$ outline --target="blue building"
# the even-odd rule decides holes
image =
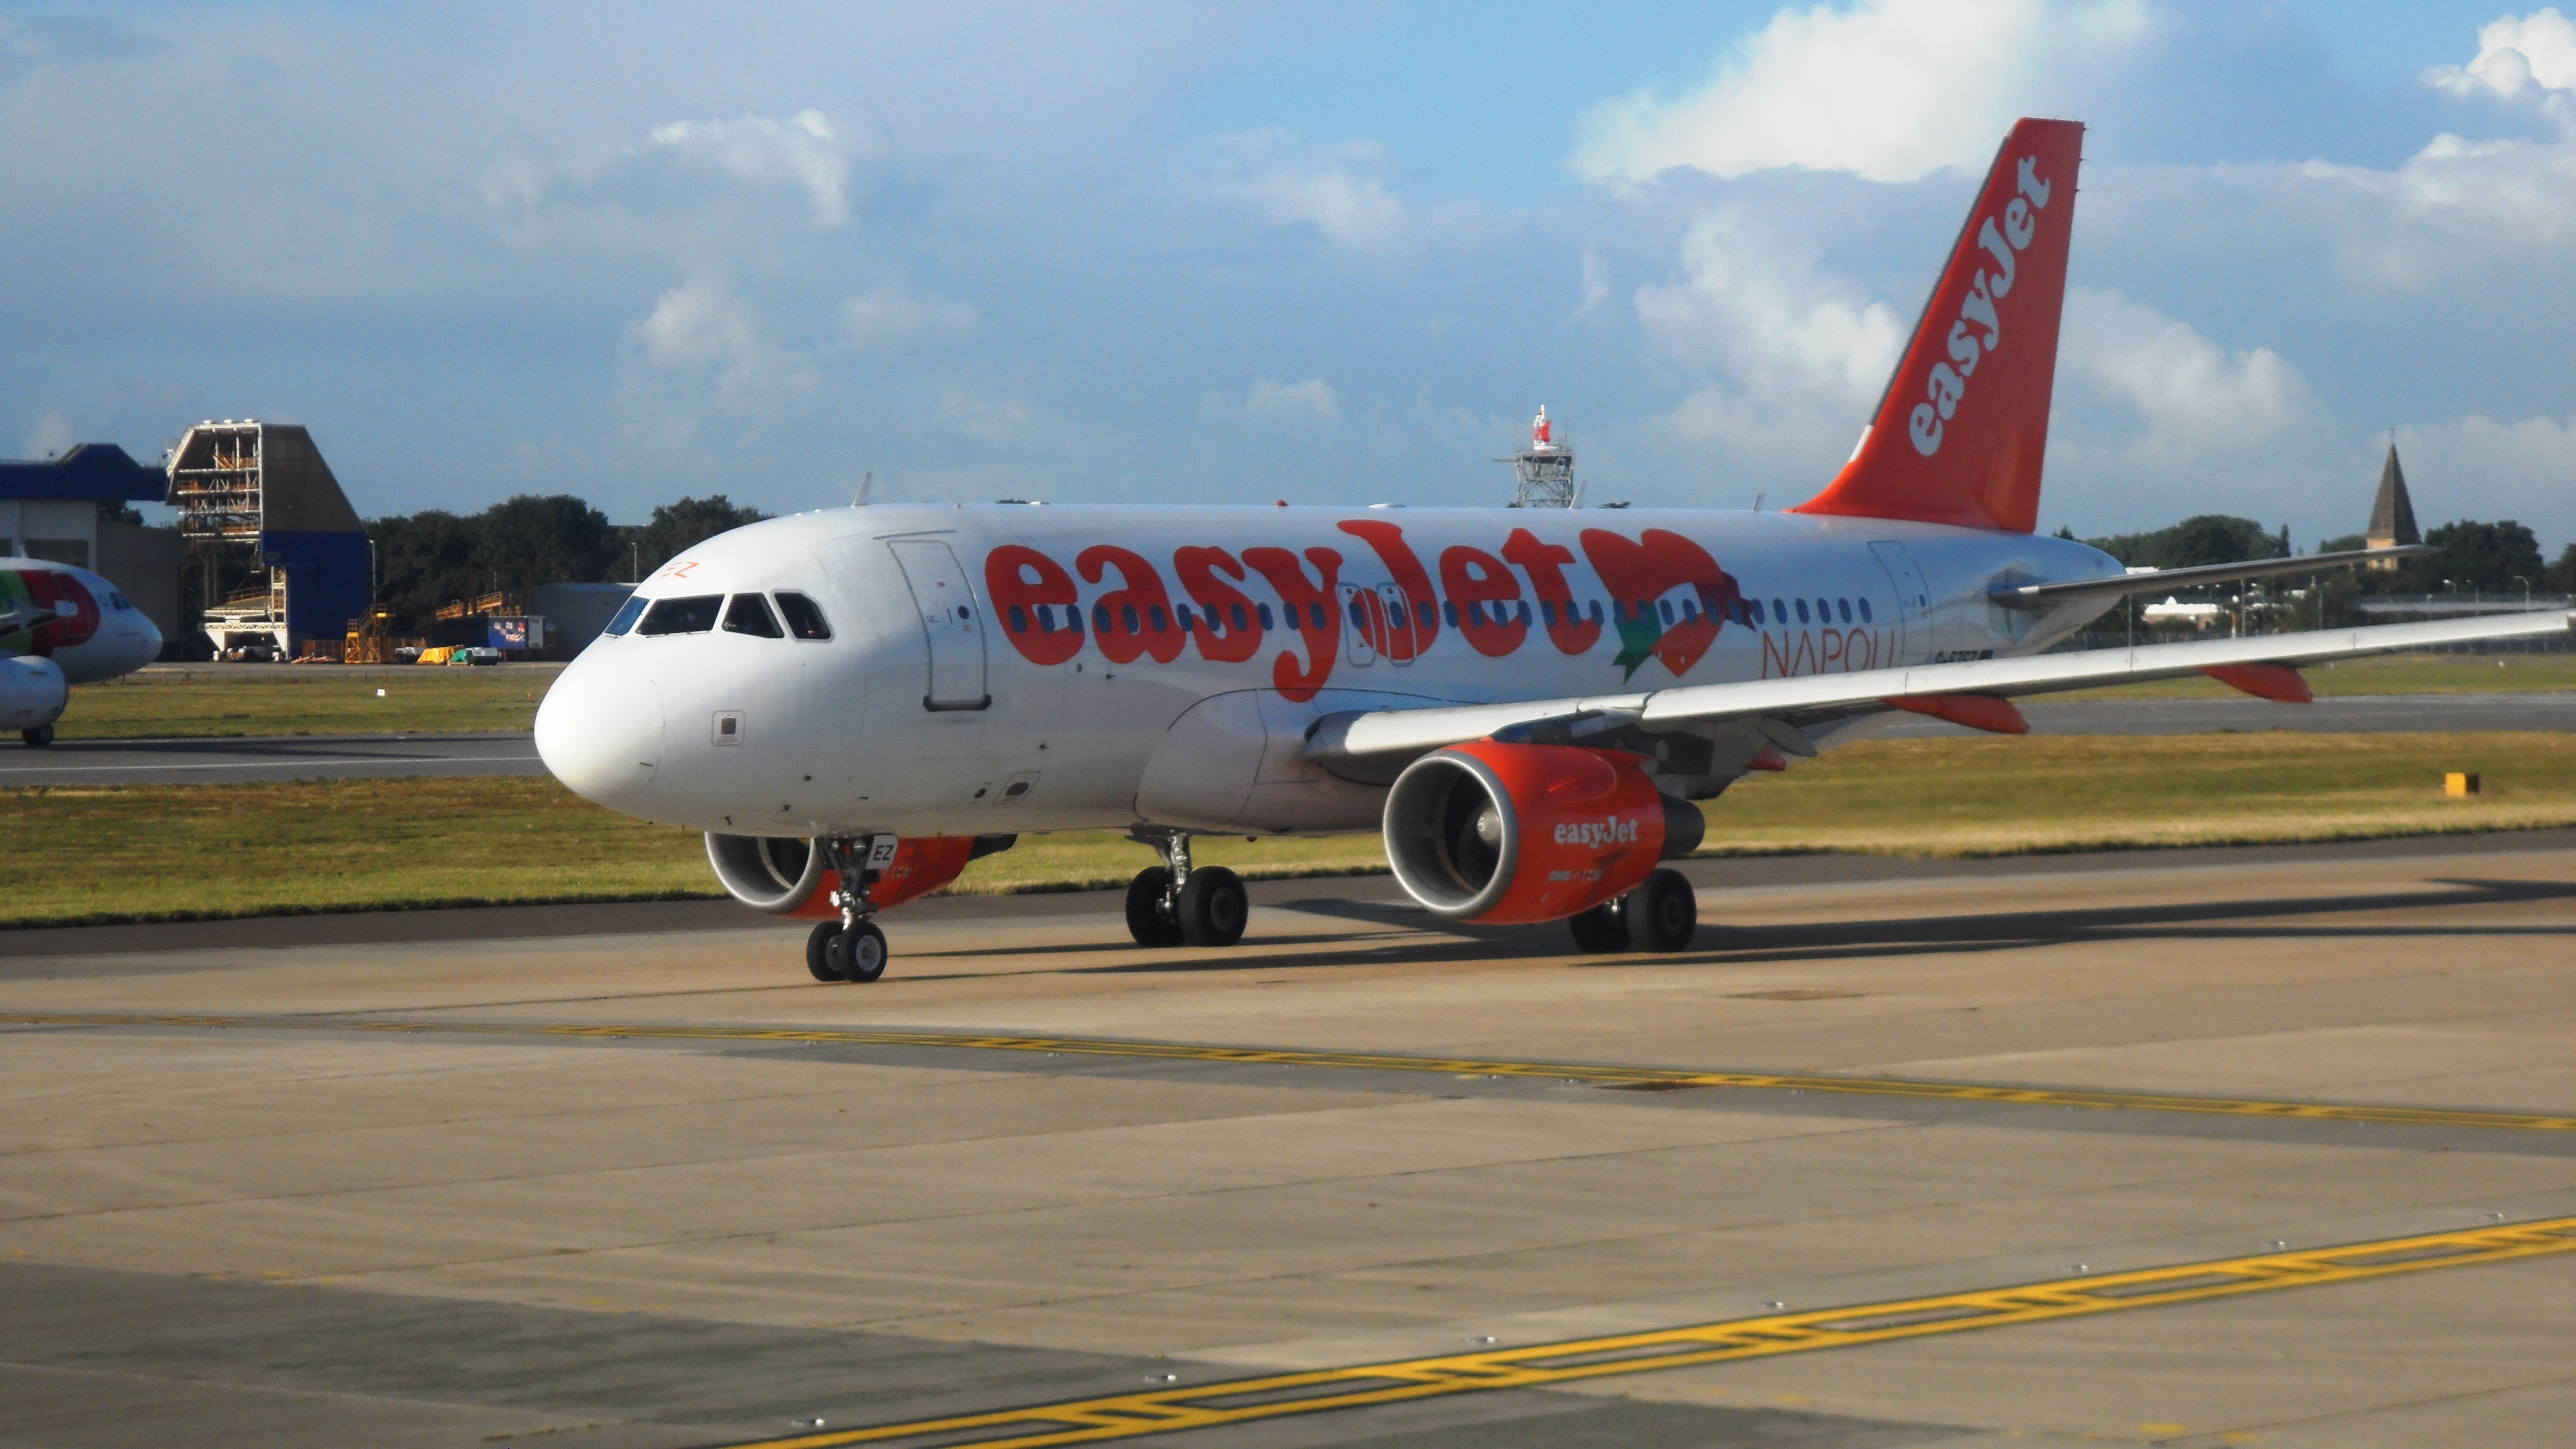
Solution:
[[[47,460],[0,461],[0,556],[43,559],[89,569],[110,579],[173,641],[179,637],[178,584],[179,544],[176,532],[117,521],[113,516],[132,502],[161,502],[167,485],[161,471],[135,462],[123,449],[112,443],[83,443]]]

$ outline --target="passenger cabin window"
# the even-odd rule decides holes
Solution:
[[[818,606],[803,593],[780,591],[775,594],[776,602],[785,619],[787,631],[794,639],[818,641],[832,639],[832,632]]]
[[[657,636],[708,632],[714,629],[723,600],[721,595],[664,598],[654,602],[635,632],[645,636]]]
[[[722,626],[725,631],[772,639],[783,637],[782,630],[764,598],[756,592],[734,595],[725,613]]]
[[[647,609],[650,601],[639,597],[630,597],[612,619],[603,632],[611,636],[619,636],[628,632]]]

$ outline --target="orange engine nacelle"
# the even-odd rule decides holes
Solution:
[[[1684,856],[1700,844],[1705,820],[1695,805],[1659,794],[1637,756],[1619,751],[1481,740],[1444,748],[1418,759],[1398,777],[1387,796],[1384,843],[1397,881],[1414,899],[1439,916],[1501,924],[1537,923],[1570,917],[1640,885],[1660,861]]]
[[[802,919],[825,919],[840,916],[840,907],[832,900],[835,876],[815,842],[799,838],[707,834],[708,857],[720,882],[735,899],[767,913]],[[1010,835],[971,837],[908,837],[899,841],[890,861],[870,871],[868,900],[879,909],[889,908],[937,889],[953,881],[970,861],[1006,848],[1016,839]]]

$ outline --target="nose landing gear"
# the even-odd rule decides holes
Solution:
[[[1132,837],[1162,853],[1166,864],[1141,871],[1129,884],[1124,911],[1131,936],[1141,946],[1160,948],[1185,944],[1201,947],[1226,947],[1239,943],[1248,920],[1248,895],[1238,874],[1222,867],[1192,868],[1189,836],[1183,832],[1135,832]]]
[[[890,956],[885,934],[871,919],[878,908],[867,895],[869,841],[836,839],[817,843],[840,882],[832,897],[841,908],[841,918],[819,922],[807,939],[806,958],[809,972],[817,982],[867,984],[882,978]]]

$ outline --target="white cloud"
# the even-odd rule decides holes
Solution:
[[[931,294],[914,294],[893,283],[847,299],[841,306],[841,323],[850,345],[862,349],[889,348],[916,341],[945,339],[966,336],[979,327],[980,315],[974,304]]]
[[[717,376],[719,400],[733,404],[754,403],[776,393],[811,391],[818,381],[805,358],[763,339],[751,307],[736,295],[722,275],[703,271],[660,295],[650,313],[629,330],[629,338],[652,366],[669,370],[713,370]]]
[[[953,386],[943,390],[937,408],[937,420],[947,430],[989,445],[1009,445],[1030,442],[1041,432],[1041,420],[1031,408],[1017,399],[992,399],[965,388]]]
[[[2458,97],[2494,96],[2513,101],[2532,99],[2563,125],[2576,126],[2576,25],[2553,6],[2520,17],[2507,15],[2479,29],[2479,53],[2464,66],[2438,66],[2426,71],[2426,82]]]
[[[1379,174],[1390,162],[1384,147],[1362,142],[1325,147],[1303,147],[1291,133],[1273,129],[1221,136],[1213,189],[1220,197],[1249,203],[1275,226],[1311,225],[1330,244],[1360,250],[1382,249],[1398,240],[1406,219],[1404,204],[1389,190]]]
[[[1781,9],[1765,28],[1731,48],[1704,89],[1670,100],[1645,90],[1601,104],[1585,115],[1570,165],[1587,182],[1620,186],[1644,183],[1673,168],[1693,168],[1725,179],[1778,167],[1848,171],[1879,181],[1908,181],[1945,167],[1975,167],[2031,99],[2030,74],[2068,58],[2129,45],[2146,31],[2146,7],[2138,0],[2101,0],[2087,4],[2016,0],[1964,5],[1938,0],[1859,0],[1849,8]]]
[[[1732,210],[1701,216],[1683,241],[1681,279],[1640,287],[1634,300],[1639,320],[1657,347],[1701,383],[1664,421],[1688,441],[1718,443],[1777,461],[1827,462],[1854,435],[1892,370],[1905,337],[1896,311],[1850,283],[1822,274],[1813,257],[1764,234]]]
[[[2458,420],[2400,428],[2397,440],[2420,519],[2426,526],[2458,517],[2513,518],[2536,530],[2553,559],[2562,541],[2576,536],[2576,415],[2501,421],[2473,414]]]
[[[25,456],[33,458],[51,458],[82,440],[70,419],[60,409],[48,409],[38,420],[28,436]]]
[[[2311,409],[2311,393],[2301,373],[2270,347],[2230,351],[2186,324],[2116,292],[2070,287],[2061,332],[2059,375],[2081,382],[2135,410],[2147,427],[2126,453],[2134,461],[2176,460],[2242,451],[2265,442],[2297,424]]]
[[[1597,248],[1587,245],[1581,255],[1580,287],[1581,299],[1576,316],[1598,317],[1613,294],[1609,264]]]
[[[740,179],[761,184],[784,182],[803,186],[811,195],[816,224],[827,227],[843,225],[851,218],[846,192],[850,161],[837,147],[835,130],[822,112],[808,108],[784,120],[750,115],[729,121],[679,121],[653,129],[652,143],[679,156],[714,166]]]
[[[2153,197],[2133,218],[2172,242],[2222,217],[2225,232],[2205,234],[2202,244],[2221,244],[2259,265],[2270,256],[2298,255],[2337,263],[2357,305],[2384,307],[2386,289],[2473,296],[2503,284],[2528,289],[2542,280],[2527,269],[2539,262],[2554,271],[2576,235],[2576,141],[2472,140],[2443,133],[2395,168],[2381,169],[2324,162],[2231,164],[2208,168],[2165,168],[2153,175],[2108,180],[2106,187],[2138,190],[2113,202],[2123,212]]]
[[[1319,377],[1288,384],[1272,378],[1256,379],[1240,403],[1213,391],[1202,396],[1200,414],[1211,419],[1228,420],[1238,419],[1277,424],[1338,420],[1339,414],[1337,394],[1326,380]]]

